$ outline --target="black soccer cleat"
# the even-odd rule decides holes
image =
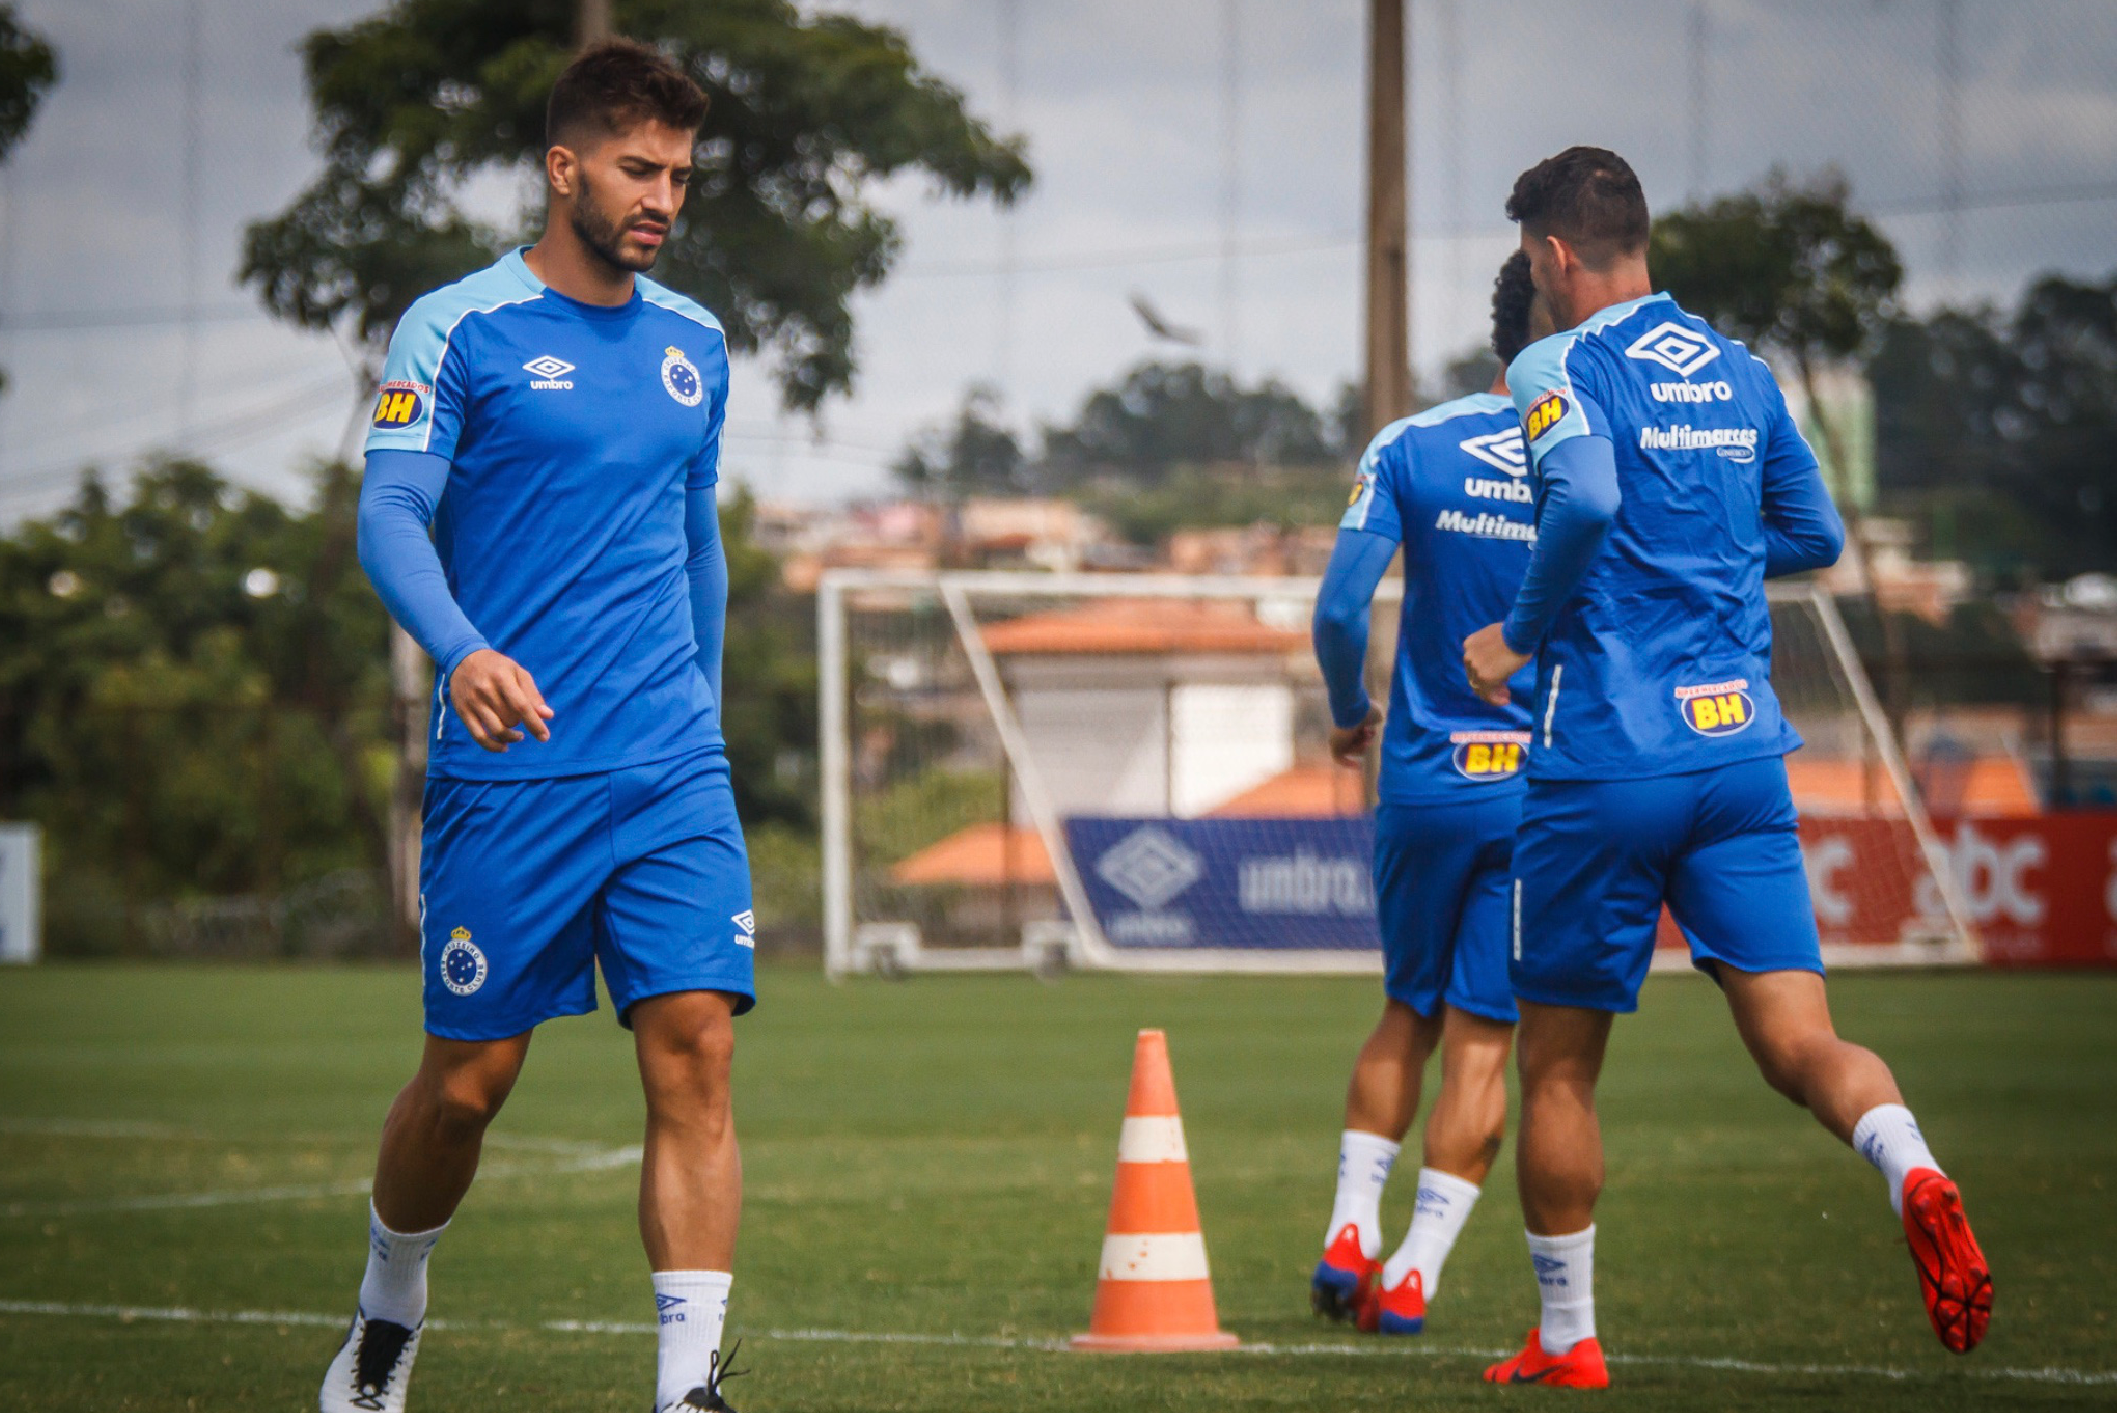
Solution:
[[[332,1361],[319,1396],[319,1413],[403,1413],[422,1326],[412,1328],[357,1313],[337,1354]]]
[[[739,1339],[730,1349],[726,1359],[716,1350],[711,1357],[706,1383],[691,1390],[679,1400],[656,1408],[655,1413],[738,1413],[726,1400],[720,1387],[725,1380],[742,1376],[751,1371],[732,1368],[733,1358],[741,1343]]]

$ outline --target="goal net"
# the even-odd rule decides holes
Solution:
[[[1370,864],[1370,781],[1328,762],[1326,695],[1307,640],[1316,579],[834,569],[818,587],[826,971],[830,972],[1051,968],[1239,972],[1375,972],[1381,965]],[[1788,759],[1811,894],[1831,966],[1975,961],[1978,945],[1949,866],[1832,600],[1812,585],[1773,585],[1774,688],[1808,746]],[[1383,701],[1399,611],[1395,576],[1379,592],[1371,636],[1370,689]],[[1665,914],[1657,964],[1684,965],[1682,937]],[[1509,742],[1465,742],[1464,752],[1508,750]]]

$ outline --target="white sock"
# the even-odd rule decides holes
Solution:
[[[1919,1168],[1941,1169],[1923,1138],[1911,1111],[1901,1104],[1884,1104],[1870,1110],[1858,1120],[1852,1136],[1852,1147],[1884,1174],[1892,1209],[1901,1215],[1904,1183],[1908,1173]]]
[[[1481,1192],[1479,1186],[1459,1177],[1424,1166],[1419,1171],[1415,1212],[1404,1242],[1384,1265],[1382,1276],[1383,1289],[1394,1289],[1409,1271],[1418,1270],[1425,1299],[1432,1300],[1438,1288],[1441,1271]]]
[[[656,1405],[658,1409],[682,1399],[689,1391],[707,1384],[722,1337],[732,1280],[731,1273],[711,1271],[671,1271],[653,1273],[659,1329]]]
[[[1379,1206],[1382,1192],[1401,1145],[1374,1134],[1348,1128],[1342,1132],[1336,1193],[1325,1239],[1327,1246],[1341,1228],[1350,1222],[1356,1226],[1363,1253],[1372,1261],[1380,1252],[1382,1239]]]
[[[1580,1341],[1596,1336],[1593,1296],[1593,1255],[1595,1228],[1593,1224],[1581,1232],[1554,1237],[1525,1232],[1539,1286],[1541,1299],[1540,1342],[1546,1355],[1560,1357]]]
[[[369,1231],[370,1252],[359,1296],[359,1309],[367,1319],[388,1321],[409,1328],[419,1327],[427,1307],[427,1261],[447,1224],[421,1233],[400,1233],[389,1230],[377,1215],[371,1201]]]

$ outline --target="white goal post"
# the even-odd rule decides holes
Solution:
[[[1322,762],[1323,694],[1306,635],[1319,580],[1305,577],[830,569],[817,587],[825,972],[833,978],[864,971],[1059,969],[1273,974],[1378,972],[1371,895],[1355,834],[1367,828],[1358,778]],[[1959,885],[1833,599],[1811,583],[1769,585],[1775,620],[1775,689],[1811,749],[1791,758],[1813,893],[1831,966],[1975,962],[1980,948]],[[1386,683],[1402,586],[1393,574],[1378,591],[1370,677]],[[1683,965],[1682,949],[1662,948],[1656,965]]]

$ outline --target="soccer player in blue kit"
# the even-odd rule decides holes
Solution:
[[[718,721],[726,581],[714,495],[728,384],[726,339],[711,313],[646,278],[686,196],[705,97],[686,74],[651,49],[621,40],[586,49],[556,81],[547,109],[548,226],[536,244],[414,302],[395,330],[371,427],[359,519],[360,557],[385,605],[436,662],[420,881],[426,1041],[420,1068],[389,1110],[372,1188],[368,1263],[354,1320],[320,1391],[322,1413],[402,1410],[424,1320],[427,1258],[473,1179],[485,1130],[510,1092],[540,1021],[594,1010],[596,964],[635,1046],[647,1108],[639,1213],[660,1325],[656,1410],[724,1410],[720,1351],[742,1188],[728,1089],[734,1017],[754,1004],[751,889]]]
[[[1348,1090],[1337,1187],[1322,1257],[1311,1279],[1313,1308],[1385,1334],[1415,1334],[1501,1142],[1506,1114],[1505,1066],[1516,1016],[1506,959],[1510,866],[1530,723],[1525,705],[1485,703],[1470,689],[1459,666],[1462,638],[1512,603],[1533,539],[1522,435],[1502,376],[1491,390],[1442,404],[1384,428],[1367,449],[1320,593],[1313,632],[1333,715],[1332,754],[1357,769],[1381,728],[1374,870],[1386,967],[1384,1012],[1359,1054]],[[1442,1083],[1424,1129],[1414,1217],[1401,1248],[1381,1263],[1380,1194],[1419,1105],[1425,1065],[1439,1047]],[[1403,545],[1405,589],[1387,719],[1369,701],[1363,682],[1370,602],[1399,545]],[[1493,294],[1492,346],[1502,365],[1552,326],[1532,288],[1528,259],[1518,252],[1501,269]]]
[[[1941,1172],[1883,1060],[1834,1031],[1783,756],[1800,745],[1769,684],[1771,629],[1764,580],[1833,563],[1844,531],[1768,366],[1651,287],[1646,261],[1650,213],[1635,174],[1614,152],[1576,146],[1522,173],[1506,206],[1560,332],[1525,349],[1507,373],[1533,463],[1538,540],[1511,611],[1464,642],[1466,677],[1491,702],[1511,701],[1510,683],[1534,654],[1533,743],[1518,840],[1511,978],[1520,1009],[1518,1179],[1543,1316],[1520,1354],[1487,1370],[1488,1381],[1601,1388],[1609,1383],[1592,1307],[1594,1209],[1604,1172],[1593,1094],[1614,1013],[1634,1010],[1665,901],[1685,934],[1695,964],[1720,983],[1742,1038],[1766,1080],[1881,1170],[1910,1246],[1930,1320],[1946,1348],[1964,1353],[1985,1335],[1993,1286],[1955,1185]]]

